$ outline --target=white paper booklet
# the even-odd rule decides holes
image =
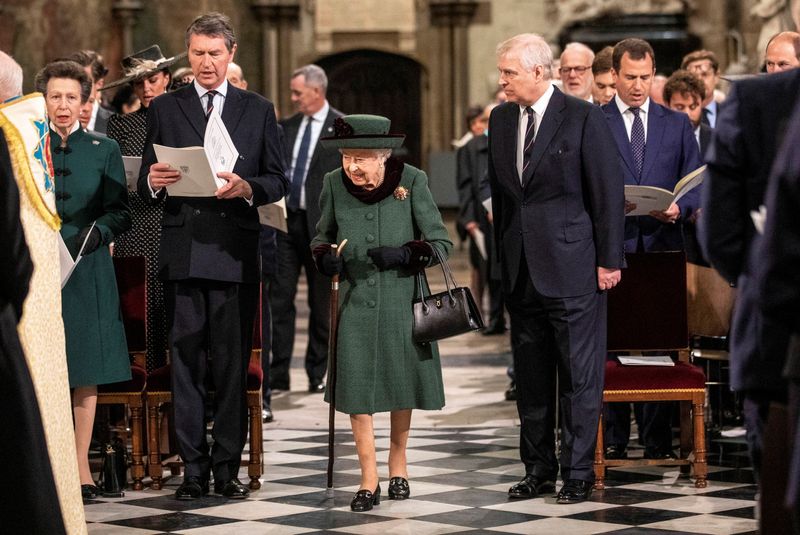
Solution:
[[[286,219],[286,213],[285,198],[282,199],[274,203],[260,206],[257,208],[259,216],[259,220],[262,225],[270,226],[287,234],[288,230]]]
[[[97,222],[93,222],[90,228],[90,230],[80,247],[77,258],[73,259],[60,233],[58,235],[60,261],[61,279],[61,288],[63,289],[77,265],[83,257],[83,252],[89,237]]]
[[[618,361],[623,365],[636,366],[674,366],[673,360],[667,355],[648,356],[636,355],[629,356],[617,356]]]
[[[209,117],[205,133],[204,147],[190,147],[176,148],[153,144],[158,162],[168,164],[181,172],[181,179],[166,188],[170,196],[201,197],[212,197],[219,188],[226,184],[225,180],[217,177],[218,172],[232,172],[239,155],[222,120],[217,112],[213,111]]]
[[[632,185],[625,185],[625,200],[636,205],[635,209],[625,215],[632,216],[648,215],[652,211],[666,211],[671,204],[675,203],[691,190],[703,183],[706,173],[706,166],[704,165],[685,176],[677,183],[673,191],[652,186]]]
[[[136,191],[141,164],[141,157],[129,156],[122,156],[128,189]]]

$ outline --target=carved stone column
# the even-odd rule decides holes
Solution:
[[[139,14],[143,9],[143,3],[139,0],[115,0],[112,10],[115,20],[119,21],[122,31],[122,56],[130,55],[134,52],[133,41],[133,29]]]
[[[468,27],[480,2],[473,0],[430,0],[429,5],[432,25],[438,27],[440,35],[439,71],[440,81],[439,85],[442,107],[442,129],[438,140],[433,140],[441,149],[448,147],[451,140],[462,135],[465,112],[469,104],[469,74],[468,70],[469,54]]]
[[[276,104],[281,114],[285,116],[291,112],[291,104],[289,96],[289,86],[293,56],[291,31],[299,22],[301,4],[300,0],[252,0],[251,7],[258,17],[261,24],[262,42],[262,93]]]

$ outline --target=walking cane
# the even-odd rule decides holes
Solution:
[[[329,394],[329,415],[328,448],[327,483],[326,496],[330,498],[334,497],[333,480],[334,448],[335,416],[335,403],[337,360],[336,356],[337,348],[338,312],[339,274],[334,274],[331,279],[329,335],[328,342],[328,357],[329,355],[327,390]],[[338,245],[332,244],[332,251],[336,256],[340,256],[343,249],[347,242],[346,238]]]

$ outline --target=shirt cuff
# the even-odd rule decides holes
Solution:
[[[162,188],[158,188],[160,189],[154,191],[150,182],[150,175],[148,174],[147,180],[148,188],[151,194],[152,198],[156,198],[161,191]]]

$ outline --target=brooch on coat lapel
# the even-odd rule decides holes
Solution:
[[[404,200],[407,198],[409,191],[405,188],[401,186],[399,186],[394,190],[393,195],[397,200]]]

